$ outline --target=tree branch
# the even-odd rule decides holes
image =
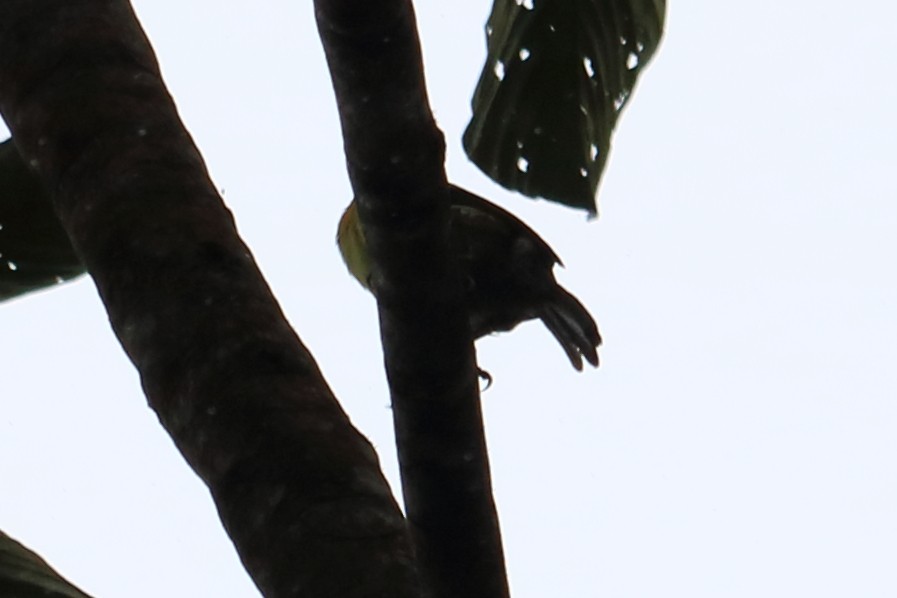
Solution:
[[[223,522],[255,582],[266,596],[420,596],[406,525],[381,474],[372,446],[351,426],[310,355],[286,321],[208,177],[202,158],[180,121],[160,76],[155,58],[127,0],[6,0],[0,4],[0,109],[26,162],[36,164],[64,227],[97,286],[119,340],[138,369],[149,402],[189,463],[209,486]]]
[[[422,573],[435,597],[508,597],[500,535],[493,499],[478,393],[475,358],[458,269],[448,250],[448,190],[444,170],[444,140],[434,121],[427,101],[419,43],[410,0],[315,0],[318,27],[327,56],[339,108],[349,172],[374,266],[371,284],[377,295],[387,374],[390,385],[405,502]]]

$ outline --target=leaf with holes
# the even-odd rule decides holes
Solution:
[[[473,117],[464,135],[464,146],[470,158],[497,183],[532,197],[541,197],[597,213],[596,192],[609,150],[612,131],[642,69],[654,54],[662,34],[666,0],[496,0],[487,27],[488,58],[473,98]]]
[[[50,201],[35,175],[24,164],[11,139],[0,144],[0,301],[56,284],[83,274],[85,270],[75,254],[68,238],[53,210]]]

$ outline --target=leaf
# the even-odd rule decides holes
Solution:
[[[611,136],[619,114],[630,96],[638,75],[653,55],[662,35],[666,0],[496,0],[487,27],[488,58],[473,98],[473,117],[462,139],[469,157],[497,183],[532,197],[541,197],[597,213],[595,195],[609,153]]]
[[[91,598],[64,579],[39,556],[0,531],[0,596],[11,598]]]
[[[0,301],[56,284],[83,274],[85,270],[52,208],[50,200],[35,174],[25,165],[11,139],[0,144]]]

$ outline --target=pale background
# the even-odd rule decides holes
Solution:
[[[466,161],[459,144],[483,56],[488,1],[418,2],[431,98],[438,122],[447,134],[449,177],[515,210],[540,231],[568,264],[558,277],[594,312],[606,340],[600,370],[576,374],[541,324],[478,342],[480,362],[496,379],[484,398],[494,477],[514,597],[897,597],[897,370],[894,366],[897,229],[897,118],[895,9],[890,2],[770,1],[743,3],[696,0],[671,5],[665,40],[623,115],[600,194],[601,219],[587,224],[583,215],[502,192]],[[136,374],[117,343],[89,279],[0,305],[0,528],[40,552],[65,575],[99,598],[166,596],[240,598],[258,596],[219,524],[212,502],[145,404]],[[374,442],[395,488],[397,479],[374,302],[345,272],[333,242],[337,218],[350,198],[334,102],[309,2],[135,1],[184,119],[280,302],[355,422]]]

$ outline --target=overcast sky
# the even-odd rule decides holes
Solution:
[[[893,367],[897,296],[897,179],[892,173],[897,157],[894,7],[883,1],[850,5],[832,0],[736,3],[696,0],[672,5],[664,41],[623,115],[599,195],[601,218],[588,224],[581,213],[516,197],[490,183],[464,156],[459,142],[485,52],[486,1],[418,2],[430,95],[438,122],[448,136],[448,177],[518,212],[550,242],[567,265],[558,278],[594,312],[605,339],[600,369],[577,374],[541,323],[478,342],[479,363],[496,378],[484,399],[493,474],[515,598],[782,597],[897,596],[897,368]],[[0,355],[3,409],[0,418],[0,528],[38,551],[66,576],[98,598],[176,596],[244,598],[258,595],[221,528],[211,499],[146,406],[135,371],[114,338],[91,281],[84,280],[0,305]],[[346,274],[333,241],[338,217],[351,197],[332,92],[309,2],[266,2],[139,0],[134,3],[161,62],[166,81],[242,233],[285,310],[357,426],[374,442],[395,489],[398,485],[374,301]]]

